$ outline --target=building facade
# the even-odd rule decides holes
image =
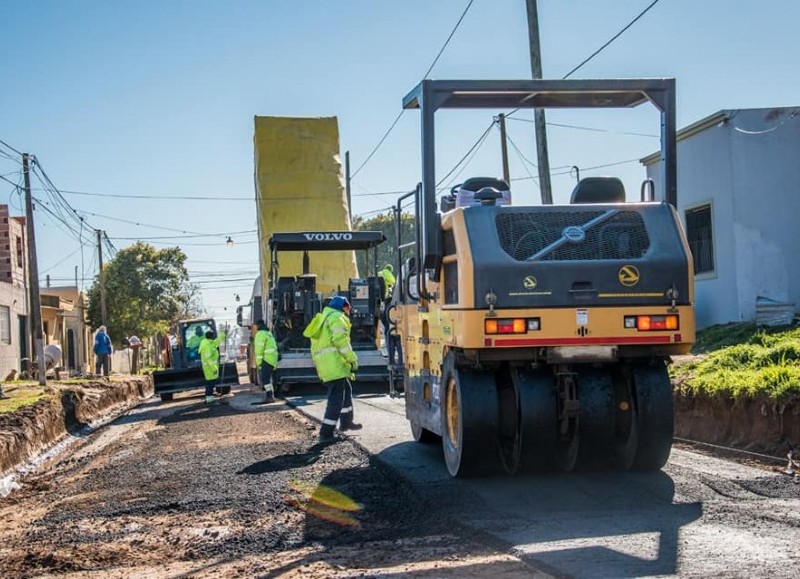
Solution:
[[[796,264],[800,251],[800,162],[800,108],[771,108],[767,109],[724,110],[678,131],[678,210],[684,225],[694,261],[695,276],[697,328],[756,319],[757,305],[764,302],[800,305],[800,267]],[[654,154],[642,159],[649,178],[660,184],[659,154]]]
[[[30,356],[29,303],[27,281],[27,242],[24,217],[10,217],[8,205],[0,205],[0,379],[6,377],[10,371],[24,369]]]
[[[61,347],[63,357],[62,366],[70,375],[89,372],[92,353],[93,337],[87,322],[88,301],[84,293],[74,286],[64,287],[45,287],[40,290],[41,299],[43,327],[45,336],[45,344],[56,343]]]

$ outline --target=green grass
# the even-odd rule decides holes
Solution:
[[[4,383],[4,389],[9,398],[5,399],[0,399],[0,414],[10,413],[22,408],[33,404],[44,398],[47,394],[42,388],[37,385],[12,387],[9,387],[9,383]]]
[[[758,328],[753,324],[728,324],[699,331],[693,353],[700,356],[682,364],[675,364],[670,367],[670,373],[679,390],[710,395],[724,395],[734,397],[751,397],[761,393],[774,400],[784,399],[794,394],[800,394],[800,327],[790,326],[771,328]]]

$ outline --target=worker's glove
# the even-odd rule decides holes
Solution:
[[[350,364],[351,372],[354,372],[358,370],[358,363],[356,362],[351,362]]]
[[[351,381],[355,381],[355,374],[353,373],[351,373],[349,377],[350,382]]]

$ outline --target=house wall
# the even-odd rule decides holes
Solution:
[[[681,136],[679,131],[678,152],[678,210],[685,227],[685,209],[711,202],[715,271],[698,275],[695,282],[697,327],[756,319],[756,298],[762,296],[778,301],[788,301],[800,306],[800,270],[797,266],[795,256],[800,255],[800,228],[797,224],[797,216],[800,212],[800,166],[796,160],[800,154],[800,108],[725,110],[718,123]],[[647,174],[659,184],[660,167],[657,163],[647,165]]]
[[[737,293],[739,320],[753,320],[756,314],[756,299],[760,296],[783,302],[791,302],[800,307],[800,269],[797,258],[800,253],[800,227],[798,220],[800,209],[800,109],[755,109],[738,111],[725,125],[729,133],[733,175],[733,225],[737,270]]]
[[[52,287],[41,290],[42,292],[71,300],[73,304],[72,310],[65,311],[63,315],[65,337],[62,346],[64,367],[71,371],[90,372],[90,354],[93,342],[93,336],[86,322],[87,303],[85,294],[79,292],[78,288],[73,286],[65,287]],[[70,359],[68,348],[68,333],[72,329],[75,345],[75,360]]]
[[[733,222],[732,184],[733,179],[728,133],[723,125],[718,125],[678,142],[677,152],[678,166],[678,212],[686,228],[685,209],[711,203],[712,230],[714,257],[714,271],[700,274],[695,278],[695,301],[696,323],[698,328],[739,319],[737,292],[737,277],[734,232],[728,225]],[[654,179],[658,195],[660,198],[660,164],[647,165],[647,176]]]
[[[21,370],[20,350],[22,343],[20,332],[20,319],[25,321],[25,348],[29,350],[28,309],[28,300],[26,284],[27,248],[24,228],[25,224],[24,218],[9,216],[8,205],[0,205],[0,306],[9,307],[9,341],[0,340],[0,379],[4,378],[12,369]]]

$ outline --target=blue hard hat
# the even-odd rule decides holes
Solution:
[[[343,311],[345,307],[350,307],[349,302],[346,297],[340,296],[334,296],[329,302],[328,306],[339,311]]]

